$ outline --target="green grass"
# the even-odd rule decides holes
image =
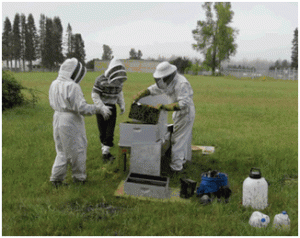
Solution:
[[[209,168],[228,173],[230,186],[233,192],[229,204],[214,203],[208,206],[201,206],[196,196],[191,198],[189,203],[141,201],[134,198],[118,198],[113,195],[118,185],[128,175],[122,171],[122,165],[117,162],[112,165],[102,165],[101,152],[95,115],[85,118],[88,146],[87,173],[89,182],[84,186],[72,184],[70,170],[67,177],[70,186],[53,189],[49,181],[52,166],[56,155],[52,132],[52,119],[53,113],[48,100],[48,92],[50,84],[56,77],[58,73],[18,73],[14,76],[25,86],[41,91],[40,100],[36,106],[17,107],[2,114],[2,234],[6,236],[39,236],[56,235],[73,236],[77,235],[96,236],[124,235],[129,236],[172,235],[193,236],[271,236],[298,235],[298,103],[298,82],[267,79],[237,79],[229,77],[203,77],[186,75],[194,90],[194,100],[196,108],[196,116],[193,131],[193,144],[216,146],[216,152],[208,157],[193,152],[193,162],[187,169],[188,177],[198,182],[197,187],[201,179],[200,173]],[[242,207],[242,184],[248,175],[251,167],[260,167],[263,176],[269,181],[269,206],[262,212],[269,215],[272,223],[275,215],[286,209],[291,219],[291,230],[286,233],[272,230],[271,224],[265,229],[254,229],[247,223],[254,209]],[[152,74],[128,73],[128,79],[123,88],[126,105],[126,113],[118,117],[115,133],[115,146],[111,152],[118,156],[119,123],[127,120],[132,98],[137,92],[154,83]],[[87,103],[92,103],[91,90],[98,72],[89,72],[81,84]],[[170,187],[180,187],[179,176],[170,180]],[[114,172],[115,168],[120,168],[119,172]],[[171,113],[169,119],[171,123]]]

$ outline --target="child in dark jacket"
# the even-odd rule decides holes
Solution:
[[[108,162],[108,161],[112,162],[115,158],[110,152],[110,148],[114,145],[113,140],[117,114],[116,113],[116,104],[120,105],[121,113],[122,115],[125,111],[125,103],[122,88],[124,83],[127,79],[126,71],[124,66],[120,59],[112,59],[110,62],[108,67],[104,74],[96,78],[92,91],[92,98],[95,104],[104,109],[103,111],[108,110],[112,113],[109,115],[103,113],[99,114],[96,114],[97,119],[97,123],[100,135],[100,140],[102,147],[102,158],[104,163]]]

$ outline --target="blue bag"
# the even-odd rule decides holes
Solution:
[[[202,176],[200,185],[197,189],[197,195],[211,193],[217,192],[221,187],[227,186],[228,182],[228,179],[227,174],[223,173],[217,173],[219,174],[215,177],[207,177],[207,174]]]

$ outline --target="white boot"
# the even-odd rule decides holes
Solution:
[[[110,147],[105,145],[102,145],[102,155],[107,154],[111,153],[110,152]]]

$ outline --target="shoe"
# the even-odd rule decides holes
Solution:
[[[115,157],[110,153],[106,154],[105,153],[102,157],[103,162],[106,163],[108,162],[113,163],[113,162],[115,159]]]
[[[173,170],[171,167],[170,170],[170,176],[175,177],[173,176],[182,175],[186,174],[185,169],[183,168],[180,170]]]
[[[114,162],[115,158],[112,154],[109,153],[109,160],[112,164]]]
[[[53,186],[53,187],[57,188],[61,186],[68,186],[68,184],[66,183],[61,182],[63,181],[51,181],[51,182]]]
[[[83,185],[88,181],[84,180],[78,180],[77,178],[73,178],[73,182],[76,184],[81,184]]]

